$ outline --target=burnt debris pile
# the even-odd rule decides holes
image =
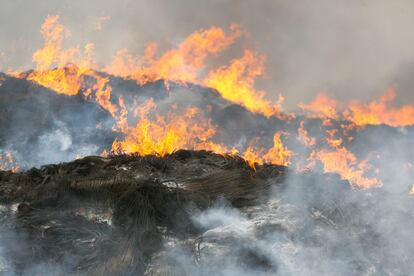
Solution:
[[[282,179],[285,168],[272,166],[258,167],[256,173],[242,159],[205,152],[179,151],[164,158],[152,156],[142,157],[135,156],[89,157],[58,165],[48,165],[38,169],[34,168],[22,173],[0,172],[1,226],[1,242],[5,248],[1,255],[2,259],[3,271],[32,274],[41,273],[45,271],[56,273],[83,273],[99,275],[117,274],[116,275],[143,274],[154,256],[162,250],[164,239],[195,240],[201,233],[201,228],[193,221],[192,216],[210,207],[219,200],[223,200],[237,207],[252,205],[264,199],[271,187],[270,179]]]

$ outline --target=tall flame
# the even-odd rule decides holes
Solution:
[[[82,51],[78,48],[71,48],[65,49],[63,46],[64,39],[68,37],[70,33],[63,25],[59,23],[59,16],[48,16],[45,20],[41,28],[41,33],[44,39],[44,46],[33,54],[33,60],[36,64],[36,69],[27,76],[28,79],[33,81],[58,93],[73,96],[78,94],[81,90],[87,86],[85,83],[87,77],[94,80],[94,84],[84,92],[85,96],[90,96],[94,92],[96,102],[103,108],[107,110],[113,115],[117,112],[118,108],[110,101],[112,89],[108,84],[109,79],[101,76],[95,71],[91,69],[93,65],[93,58],[94,43],[87,43]],[[51,69],[52,66],[56,66],[56,68]]]
[[[261,76],[264,72],[264,57],[255,55],[252,51],[246,50],[241,58],[232,60],[228,66],[221,67],[211,72],[203,82],[205,86],[213,88],[217,90],[223,98],[232,102],[242,105],[251,112],[263,114],[268,117],[278,114],[280,110],[280,106],[284,98],[280,98],[279,103],[275,105],[265,99],[266,92],[254,90],[254,86],[256,77]]]
[[[228,101],[242,105],[251,112],[263,114],[268,117],[279,113],[283,99],[281,96],[278,102],[274,104],[270,101],[265,99],[266,93],[263,91],[259,91],[254,88],[256,78],[264,74],[264,56],[256,54],[250,50],[246,50],[241,58],[232,60],[228,66],[223,66],[210,71],[205,78],[201,75],[202,71],[206,69],[205,61],[209,54],[218,54],[231,45],[242,33],[238,25],[231,25],[231,33],[227,35],[222,29],[215,27],[195,32],[188,37],[176,48],[170,49],[158,58],[154,58],[157,47],[155,43],[151,43],[147,46],[144,57],[138,58],[131,55],[126,48],[117,52],[110,66],[105,69],[108,73],[136,79],[140,85],[158,80],[164,80],[180,82],[190,82],[216,89],[221,96]]]

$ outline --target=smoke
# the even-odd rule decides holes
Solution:
[[[391,193],[378,190],[370,191],[352,191],[347,183],[341,182],[337,177],[315,174],[306,176],[291,175],[284,188],[276,188],[273,195],[267,202],[257,206],[243,208],[239,210],[227,204],[219,204],[213,208],[195,215],[192,219],[205,230],[203,234],[195,239],[190,250],[188,244],[166,243],[167,251],[151,264],[162,272],[164,267],[180,275],[340,275],[409,275],[414,268],[410,258],[414,249],[414,244],[410,230],[414,226],[412,213],[413,201],[406,196],[396,196]]]
[[[408,192],[414,182],[414,170],[412,164],[412,147],[408,146],[413,136],[412,129],[391,129],[387,127],[379,127],[374,131],[369,128],[357,135],[353,150],[361,154],[374,148],[380,159],[372,159],[379,171],[383,183],[383,187],[364,190],[354,190],[347,181],[342,181],[337,174],[323,174],[322,168],[317,166],[313,171],[302,174],[296,174],[292,168],[283,183],[270,180],[274,188],[270,197],[258,205],[236,208],[224,200],[220,200],[210,209],[203,211],[193,210],[193,222],[201,229],[201,234],[192,240],[184,242],[172,239],[165,239],[165,251],[154,258],[150,265],[150,272],[172,271],[178,275],[371,275],[410,275],[414,268],[410,260],[414,250],[414,242],[411,231],[414,226],[413,213],[414,202]]]
[[[0,40],[1,68],[31,68],[31,55],[42,43],[38,28],[48,14],[60,14],[63,22],[72,30],[73,45],[81,45],[90,41],[96,43],[96,58],[102,65],[107,65],[112,55],[121,48],[127,48],[137,55],[141,55],[147,42],[156,41],[160,46],[160,51],[175,45],[195,30],[215,25],[226,28],[231,23],[239,23],[251,36],[242,43],[267,55],[267,74],[262,84],[274,100],[281,92],[286,98],[286,107],[291,110],[298,102],[310,100],[318,92],[322,90],[343,100],[354,98],[366,100],[376,97],[391,86],[401,87],[399,93],[401,102],[414,100],[405,76],[409,76],[414,56],[411,49],[414,41],[411,30],[414,5],[410,0],[394,1],[381,0],[349,1],[308,0],[298,2],[266,0],[258,1],[215,0],[206,2],[189,0],[169,1],[130,0],[112,1],[60,1],[42,0],[32,4],[22,0],[14,1],[3,1],[0,16],[1,36]],[[230,53],[225,53],[223,57],[242,55],[233,49]]]

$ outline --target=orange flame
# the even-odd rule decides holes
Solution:
[[[356,156],[343,145],[343,139],[338,136],[339,130],[335,128],[329,129],[326,130],[326,143],[329,148],[316,149],[316,139],[309,137],[302,121],[298,131],[298,139],[303,142],[305,146],[312,150],[304,165],[298,164],[297,172],[301,172],[309,170],[316,166],[317,160],[322,163],[324,173],[337,173],[343,180],[347,180],[354,187],[364,189],[383,185],[382,184],[381,180],[373,177],[368,177],[364,174],[372,169],[367,160],[359,161]],[[342,135],[344,135],[353,128],[353,125],[342,125]]]
[[[141,155],[146,155],[153,154],[163,156],[171,153],[179,149],[194,149],[198,144],[207,142],[215,133],[215,128],[211,125],[210,121],[202,117],[197,108],[193,107],[188,108],[183,115],[178,115],[171,112],[166,117],[156,114],[155,120],[150,120],[149,115],[150,111],[156,108],[153,100],[148,100],[144,105],[139,108],[137,112],[140,118],[139,122],[133,127],[128,126],[123,119],[118,127],[126,136],[123,141],[116,140],[113,144],[111,152],[133,153]]]
[[[278,104],[274,105],[269,101],[265,99],[265,92],[255,90],[254,87],[256,77],[262,75],[264,72],[264,56],[257,56],[249,50],[245,50],[243,57],[239,59],[232,60],[229,66],[219,68],[216,70],[209,73],[203,84],[208,87],[216,89],[224,99],[242,105],[250,111],[256,113],[261,113],[268,117],[278,114],[280,110],[280,106],[283,101],[282,97],[279,98]]]
[[[354,122],[358,125],[368,125],[366,124],[375,125],[384,124],[395,127],[401,127],[410,125],[414,125],[414,105],[405,105],[399,108],[393,107],[389,107],[388,104],[395,100],[396,95],[396,91],[394,89],[390,89],[377,101],[373,101],[365,105],[355,102],[351,103],[349,109],[345,114],[345,118]]]
[[[73,48],[65,50],[63,48],[63,41],[65,37],[69,37],[70,33],[64,26],[59,23],[59,16],[47,16],[41,28],[41,33],[45,41],[44,47],[36,51],[33,56],[33,60],[37,65],[37,70],[42,71],[47,70],[54,64],[60,67],[64,66],[68,62],[73,60],[78,50]]]
[[[264,56],[254,54],[251,50],[246,50],[241,58],[232,60],[228,66],[223,66],[210,72],[204,79],[201,75],[201,71],[206,68],[205,61],[209,54],[216,54],[222,51],[232,44],[242,33],[237,25],[232,25],[230,34],[226,35],[224,31],[216,26],[209,29],[197,31],[184,40],[179,46],[166,52],[160,58],[155,58],[156,44],[152,42],[148,45],[142,58],[135,58],[125,49],[118,51],[109,67],[105,68],[105,72],[126,77],[132,77],[141,85],[158,80],[182,82],[190,82],[203,85],[217,90],[222,97],[229,101],[243,106],[252,112],[263,114],[268,117],[279,113],[283,97],[275,104],[265,99],[265,91],[257,91],[254,87],[256,78],[264,74]]]
[[[360,103],[356,101],[352,101],[344,110],[340,111],[338,102],[323,94],[319,94],[313,101],[307,104],[300,103],[299,107],[315,117],[336,119],[340,118],[348,120],[354,123],[358,126],[373,125],[377,125],[384,124],[395,127],[402,127],[412,125],[414,125],[414,105],[404,105],[400,107],[392,107],[388,105],[396,99],[396,91],[393,89],[389,89],[386,93],[377,100],[364,104]]]
[[[364,189],[379,186],[383,184],[379,179],[366,177],[364,173],[370,169],[370,167],[365,159],[359,163],[354,154],[341,145],[340,147],[336,147],[332,150],[321,150],[315,153],[316,158],[317,158],[321,161],[323,165],[324,173],[335,173],[339,174],[342,179],[347,180],[355,187]]]
[[[217,27],[212,27],[206,30],[200,30],[192,34],[188,37],[177,47],[166,52],[158,58],[154,57],[157,46],[155,43],[151,43],[147,46],[144,57],[137,59],[130,55],[127,50],[123,49],[117,53],[113,61],[112,65],[107,68],[107,72],[117,75],[126,76],[131,76],[142,85],[146,83],[162,79],[181,82],[198,82],[199,73],[205,66],[205,61],[209,54],[216,54],[227,48],[230,45],[242,34],[237,25],[231,25],[231,34],[227,35],[222,29]]]
[[[110,79],[91,69],[96,65],[93,61],[94,44],[88,43],[82,48],[64,48],[65,39],[70,37],[70,33],[59,21],[59,16],[48,16],[40,29],[44,40],[44,46],[33,54],[33,60],[36,64],[36,70],[21,76],[62,94],[73,96],[82,92],[87,99],[96,101],[100,106],[110,112],[117,122],[114,130],[124,133],[124,138],[113,142],[111,152],[133,153],[144,155],[152,154],[163,156],[179,149],[211,150],[223,154],[238,152],[214,141],[217,129],[196,107],[189,107],[179,115],[174,107],[165,115],[157,114],[155,104],[151,99],[131,112],[121,97],[113,100]],[[157,56],[157,45],[153,43],[148,44],[143,57],[134,57],[126,48],[117,52],[110,66],[103,69],[107,73],[134,79],[141,85],[158,80],[173,81],[185,83],[190,82],[215,89],[225,100],[242,106],[251,112],[261,114],[267,117],[280,115],[283,96],[275,103],[266,99],[266,93],[255,87],[257,78],[265,74],[265,57],[250,50],[245,50],[241,57],[231,60],[228,65],[209,70],[207,58],[222,52],[244,34],[237,25],[232,25],[228,33],[217,27],[197,31],[189,36],[176,47]],[[352,122],[341,124],[340,129],[328,129],[325,148],[319,149],[315,138],[309,136],[303,121],[297,131],[299,139],[309,150],[308,166],[315,166],[316,161],[322,162],[324,172],[338,173],[342,179],[348,180],[354,187],[365,188],[382,185],[380,180],[366,176],[365,172],[371,170],[367,160],[359,161],[354,154],[344,146],[342,142],[353,140],[349,135],[357,126],[369,124],[387,124],[393,126],[404,126],[414,124],[414,105],[405,105],[399,108],[388,106],[395,98],[395,90],[390,90],[377,101],[366,104],[351,102],[348,107],[342,109],[338,102],[321,93],[311,103],[298,105],[308,114],[323,119],[323,128],[334,127],[333,119],[346,119]],[[247,149],[240,153],[253,169],[258,164],[269,163],[288,166],[294,153],[282,144],[282,133],[276,132],[273,138],[273,146],[269,149],[259,148],[259,139],[251,141]],[[133,117],[139,121],[130,126],[127,117]],[[12,155],[0,158],[9,162],[13,162]],[[97,30],[102,27],[98,21]]]
[[[65,27],[59,23],[59,16],[48,16],[45,20],[41,28],[41,32],[44,39],[44,46],[33,54],[33,60],[36,64],[36,70],[30,73],[27,78],[41,85],[51,89],[59,93],[71,96],[76,95],[79,91],[83,83],[82,76],[89,71],[90,60],[82,60],[75,65],[76,61],[76,57],[79,53],[79,49],[75,48],[63,49],[63,39],[69,37],[70,32]],[[93,44],[86,44],[84,55],[90,59],[93,48]],[[57,66],[56,69],[50,70],[51,66]],[[78,65],[84,65],[81,67]]]
[[[306,111],[311,114],[321,118],[335,118],[337,117],[337,113],[338,103],[334,100],[322,93],[319,93],[315,99],[311,102],[307,104],[301,103],[300,102],[299,107],[305,111]]]
[[[242,156],[248,163],[252,168],[255,168],[255,165],[258,164],[260,165],[265,163],[286,166],[290,165],[292,154],[293,154],[288,148],[284,146],[281,140],[281,133],[275,132],[273,139],[273,147],[266,152],[261,149],[256,149],[253,141],[250,145],[245,151]]]
[[[302,142],[307,147],[312,147],[316,145],[316,139],[312,137],[310,137],[304,125],[304,124],[303,120],[300,124],[300,128],[299,126],[297,133],[298,133],[298,140]]]
[[[91,42],[86,44],[82,53],[76,48],[63,49],[63,44],[64,38],[68,37],[69,32],[64,26],[59,23],[59,16],[48,16],[40,29],[44,39],[44,47],[36,51],[33,56],[33,60],[36,64],[36,70],[30,73],[26,78],[31,80],[58,93],[70,96],[76,95],[86,86],[84,78],[88,77],[94,80],[92,87],[87,89],[84,94],[88,97],[95,91],[95,100],[100,106],[108,111],[114,116],[118,109],[110,100],[112,89],[108,84],[109,79],[102,77],[96,72],[91,69],[93,63],[92,59],[94,46]],[[58,68],[50,69],[54,64]]]

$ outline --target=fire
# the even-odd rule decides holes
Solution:
[[[311,102],[307,104],[301,103],[300,102],[299,107],[305,111],[306,111],[312,115],[314,115],[321,118],[337,118],[337,113],[338,105],[337,101],[334,100],[322,93],[319,93],[315,99]]]
[[[126,49],[122,49],[117,52],[109,66],[98,68],[93,59],[94,43],[87,43],[82,47],[65,48],[65,40],[70,37],[70,31],[59,22],[59,16],[48,16],[40,29],[45,45],[34,53],[32,59],[36,66],[34,71],[16,74],[61,94],[72,96],[78,95],[90,101],[94,101],[110,113],[116,122],[113,130],[124,135],[113,142],[110,152],[165,156],[179,149],[210,150],[220,154],[238,154],[244,158],[253,169],[257,165],[268,163],[286,166],[291,165],[296,154],[283,144],[288,138],[285,132],[274,133],[272,146],[263,147],[260,137],[249,142],[247,149],[237,150],[215,141],[218,127],[205,117],[201,109],[191,106],[184,107],[180,112],[174,104],[165,114],[158,111],[155,101],[151,99],[138,106],[134,103],[126,103],[122,97],[115,98],[112,92],[111,79],[96,69],[126,79],[131,79],[141,85],[160,80],[177,82],[182,84],[191,83],[214,89],[221,97],[229,102],[242,106],[250,112],[268,117],[276,116],[280,119],[288,119],[281,114],[282,96],[275,102],[268,100],[265,92],[256,87],[257,80],[265,74],[265,56],[247,48],[240,57],[232,59],[226,65],[210,68],[214,62],[209,62],[208,58],[216,56],[222,53],[245,35],[239,26],[231,25],[228,31],[215,26],[192,33],[175,47],[159,54],[157,44],[153,42],[148,44],[142,56],[135,56]],[[395,90],[391,89],[378,100],[365,104],[354,101],[345,106],[321,92],[311,103],[300,103],[299,106],[309,118],[322,118],[321,130],[327,138],[323,141],[310,136],[303,120],[297,130],[297,140],[306,147],[305,169],[314,168],[318,162],[322,164],[325,173],[338,173],[341,178],[350,182],[353,187],[366,188],[382,185],[379,179],[365,175],[372,169],[367,160],[360,160],[346,147],[346,143],[353,140],[352,133],[358,130],[360,126],[385,124],[396,127],[414,125],[414,105],[406,105],[399,107],[390,106],[397,96]],[[14,160],[11,153],[0,157],[1,168],[13,168]],[[101,30],[102,24],[110,18],[99,18],[94,29]],[[341,120],[339,127],[335,122]]]
[[[401,127],[414,125],[414,105],[404,105],[400,107],[393,107],[389,105],[396,99],[396,92],[394,89],[390,89],[378,99],[365,104],[355,101],[351,101],[347,106],[341,110],[337,101],[328,97],[324,94],[320,94],[311,102],[307,104],[299,103],[299,107],[313,116],[320,118],[341,119],[349,120],[358,126],[385,124],[394,127]]]
[[[312,137],[310,137],[307,130],[306,129],[303,121],[301,121],[300,126],[298,129],[297,133],[298,135],[298,140],[302,142],[306,147],[314,147],[316,144],[316,139]]]
[[[109,16],[102,16],[98,18],[97,19],[94,25],[95,25],[94,28],[97,31],[102,31],[104,23],[111,19]]]
[[[364,174],[372,169],[367,160],[360,161],[354,154],[343,145],[343,137],[347,138],[347,134],[355,127],[351,124],[349,125],[343,124],[340,129],[334,128],[329,128],[325,130],[326,138],[326,148],[316,144],[316,139],[309,136],[303,122],[301,122],[298,132],[298,140],[302,142],[311,152],[306,160],[305,164],[297,163],[297,171],[301,172],[309,170],[315,167],[318,161],[322,163],[324,173],[337,173],[343,180],[347,180],[354,188],[364,189],[383,185],[382,184],[381,180],[373,177],[368,177]],[[333,127],[330,125],[323,125],[326,127]]]
[[[255,54],[250,50],[246,50],[241,58],[232,60],[228,66],[223,66],[211,71],[203,78],[202,73],[206,68],[206,60],[208,56],[218,54],[235,42],[243,33],[237,25],[231,25],[229,34],[225,33],[221,28],[213,27],[193,33],[175,48],[168,50],[158,58],[155,56],[157,47],[155,43],[148,44],[143,57],[135,58],[125,49],[118,51],[113,60],[111,65],[103,69],[108,73],[134,79],[141,85],[159,80],[173,81],[185,83],[190,82],[216,89],[221,96],[228,101],[242,105],[250,111],[262,114],[268,117],[279,113],[283,97],[275,104],[265,99],[266,92],[254,89],[255,79],[264,74],[264,56]],[[96,99],[101,106],[113,114],[117,111],[116,107],[110,103],[111,88],[106,85],[107,81],[90,68],[93,64],[92,57],[94,45],[89,42],[82,53],[78,48],[64,48],[63,43],[70,33],[64,26],[60,24],[58,16],[48,16],[42,26],[41,30],[45,43],[43,47],[34,53],[33,60],[36,64],[36,70],[29,74],[28,79],[60,93],[71,96],[77,95],[84,85],[85,77],[89,76],[96,80]],[[85,93],[88,96],[93,92],[89,90]],[[67,65],[71,62],[77,66]],[[54,65],[58,68],[50,69]]]
[[[370,167],[365,159],[359,163],[354,154],[344,147],[340,146],[335,148],[332,150],[321,150],[315,153],[315,157],[322,161],[324,173],[338,173],[343,180],[348,180],[350,184],[358,188],[369,188],[379,186],[383,183],[379,179],[366,177],[364,173],[370,169]]]
[[[262,114],[268,117],[279,114],[280,106],[284,99],[280,97],[278,104],[274,105],[269,101],[265,99],[266,92],[254,90],[254,86],[256,77],[261,76],[264,72],[264,56],[256,56],[253,52],[246,50],[241,58],[232,60],[228,66],[221,67],[209,73],[203,84],[208,87],[216,89],[224,99],[228,100],[234,103],[240,104],[250,111],[256,113]]]
[[[290,164],[293,153],[286,147],[283,144],[281,140],[281,133],[275,132],[273,139],[273,147],[266,151],[259,149],[255,148],[256,141],[252,141],[252,142],[242,155],[242,156],[248,163],[252,168],[255,168],[256,164],[260,165],[265,163],[286,166]]]
[[[169,50],[159,57],[155,58],[157,45],[153,43],[148,44],[143,57],[137,58],[130,54],[126,48],[117,52],[110,66],[105,69],[106,72],[125,77],[130,77],[138,81],[141,85],[158,80],[172,81],[185,83],[189,82],[206,86],[215,89],[225,100],[242,105],[251,112],[263,114],[268,117],[279,113],[283,97],[275,104],[265,99],[266,93],[263,91],[259,91],[254,88],[256,78],[264,74],[264,56],[255,54],[252,50],[246,50],[241,58],[232,60],[228,66],[223,66],[209,72],[206,77],[201,76],[202,71],[206,69],[206,59],[209,54],[218,54],[231,45],[242,33],[237,25],[231,25],[231,33],[227,35],[222,29],[215,27],[205,30],[201,30],[194,33],[187,38],[176,48]]]
[[[37,70],[42,71],[48,70],[54,64],[60,67],[65,65],[74,59],[74,57],[78,50],[73,48],[65,50],[63,48],[63,40],[70,36],[70,32],[61,24],[59,22],[59,16],[47,16],[42,26],[40,31],[45,41],[44,47],[36,51],[33,56],[33,60],[37,65]]]
[[[78,94],[83,82],[83,75],[90,70],[89,66],[84,66],[90,63],[85,61],[76,62],[76,57],[79,53],[79,48],[74,48],[64,49],[63,45],[64,39],[69,37],[70,33],[63,25],[59,23],[59,16],[48,16],[41,27],[41,33],[44,39],[44,46],[33,54],[33,61],[36,65],[36,69],[27,76],[28,79],[53,90],[59,93],[71,96]],[[93,47],[90,43],[85,46],[85,55],[89,57]],[[57,67],[51,70],[52,65]],[[78,65],[84,65],[81,67]]]
[[[384,124],[395,127],[401,127],[405,126],[414,125],[414,105],[405,105],[399,108],[387,106],[395,100],[396,95],[396,91],[393,89],[389,89],[379,100],[371,102],[367,104],[363,104],[356,102],[351,103],[349,110],[347,110],[345,114],[345,118],[354,122],[358,125],[377,125]]]
[[[209,54],[216,54],[224,50],[236,40],[242,33],[238,26],[232,24],[231,29],[231,33],[227,35],[221,28],[214,27],[204,30],[200,30],[192,34],[175,48],[168,50],[157,59],[155,56],[157,45],[151,42],[146,48],[144,57],[138,58],[134,58],[125,48],[117,53],[111,65],[105,70],[109,73],[126,77],[129,76],[138,81],[141,85],[158,80],[166,80],[182,82],[189,82],[198,83],[200,71],[205,68],[205,61]]]
[[[16,172],[20,171],[20,167],[17,165],[15,160],[11,151],[6,151],[2,153],[0,151],[0,171],[3,170],[3,171],[8,170],[13,171],[11,172]]]
[[[413,184],[411,189],[410,190],[409,195],[414,196],[414,184]]]
[[[157,114],[153,120],[150,117],[150,112],[156,108],[155,104],[152,100],[148,100],[145,104],[140,107],[137,112],[140,119],[136,125],[131,127],[124,121],[120,124],[119,128],[126,136],[122,141],[118,140],[113,143],[112,152],[132,153],[142,155],[154,154],[159,156],[163,156],[171,153],[179,149],[195,149],[197,145],[205,143],[214,135],[216,130],[209,120],[205,120],[197,108],[193,107],[187,108],[184,113],[178,115],[172,112],[164,116]]]
[[[33,81],[58,93],[63,94],[70,96],[77,95],[80,90],[82,86],[84,73],[87,71],[80,70],[77,66],[69,63],[66,67],[45,71],[35,71],[31,73],[28,77],[28,79]]]
[[[36,64],[36,69],[27,76],[23,73],[22,76],[54,91],[60,94],[71,96],[77,95],[83,89],[87,89],[84,93],[85,97],[90,97],[94,92],[94,98],[99,105],[113,115],[118,111],[118,107],[111,102],[111,96],[112,88],[108,85],[109,79],[101,76],[95,71],[91,69],[93,64],[93,51],[95,47],[93,43],[87,43],[82,52],[77,48],[71,48],[65,49],[63,46],[64,39],[68,37],[70,33],[64,26],[59,23],[59,16],[48,16],[40,29],[44,39],[44,46],[33,54],[33,60]],[[88,88],[87,79],[92,79],[93,84],[91,88]],[[52,66],[58,67],[51,69]]]

